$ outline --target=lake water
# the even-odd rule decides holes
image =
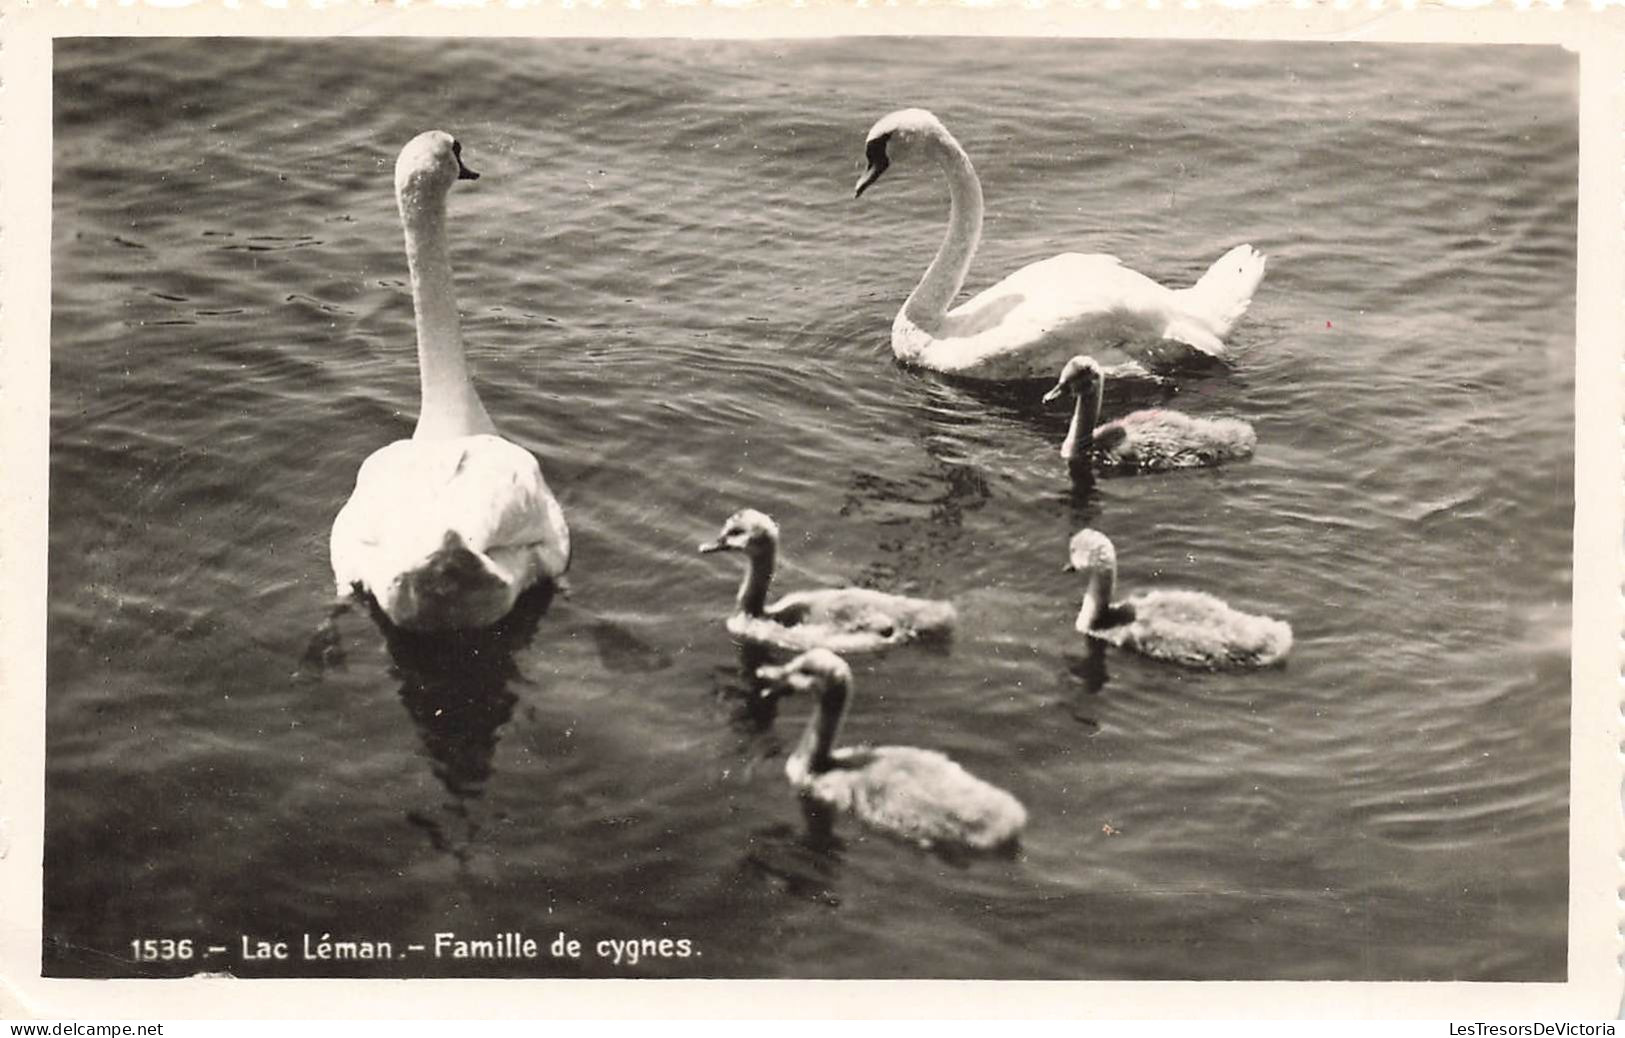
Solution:
[[[1556,48],[1189,42],[859,39],[803,42],[60,40],[56,48],[44,970],[53,975],[663,976],[1560,980],[1565,977],[1578,63]],[[909,104],[932,108],[973,155],[989,213],[969,290],[1060,250],[1109,252],[1159,280],[1188,284],[1231,244],[1252,241],[1271,261],[1227,366],[1181,377],[1172,406],[1253,421],[1258,455],[1228,469],[1106,480],[1074,492],[1056,453],[1067,417],[1030,386],[978,389],[896,366],[889,324],[942,236],[946,190],[930,169],[899,166],[857,203],[850,198],[870,123]],[[316,666],[304,654],[330,603],[327,531],[367,453],[410,432],[418,401],[411,307],[390,175],[400,145],[431,126],[455,133],[481,179],[452,193],[453,258],[472,365],[497,424],[540,456],[576,537],[569,595],[535,600],[495,637],[440,649],[392,642],[362,610],[339,617],[344,665]],[[858,658],[848,740],[936,747],[1023,800],[1032,819],[1016,856],[946,859],[839,820],[828,837],[810,831],[782,769],[811,705],[755,708],[727,632],[740,560],[695,552],[741,506],[770,511],[785,532],[780,588],[852,583],[955,599],[962,623],[951,645]],[[1286,666],[1255,673],[1191,673],[1115,651],[1092,673],[1072,626],[1081,588],[1061,567],[1069,534],[1088,523],[1116,540],[1124,589],[1183,585],[1292,621],[1297,642]],[[511,930],[542,941],[540,959],[301,960],[300,935],[432,945],[437,931],[489,939]],[[614,962],[599,941],[685,939],[692,954]],[[132,940],[192,938],[193,960],[135,964]],[[293,944],[290,961],[244,959],[241,936]],[[561,931],[584,942],[579,959],[545,954]]]

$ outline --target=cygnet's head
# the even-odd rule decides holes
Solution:
[[[854,189],[854,198],[859,196],[880,177],[893,162],[907,160],[926,141],[953,140],[941,122],[929,111],[917,107],[893,112],[877,121],[869,132],[865,145],[867,168]]]
[[[753,556],[772,549],[779,539],[779,529],[773,519],[762,512],[752,509],[743,509],[730,516],[723,525],[721,532],[715,540],[699,544],[699,552],[704,553],[723,551],[741,551]]]
[[[1091,573],[1115,573],[1116,563],[1114,546],[1107,536],[1093,529],[1086,528],[1077,532],[1072,538],[1069,545],[1069,561],[1063,568],[1066,572]]]
[[[447,192],[455,180],[477,180],[479,175],[462,163],[460,143],[444,131],[432,130],[420,134],[407,143],[398,156],[395,168],[395,183],[397,194],[402,197],[424,197]]]
[[[757,669],[755,676],[765,684],[764,695],[798,693],[821,693],[830,688],[847,689],[851,680],[851,669],[844,659],[831,650],[819,647],[805,652],[781,666],[764,665]]]
[[[1056,385],[1044,395],[1043,402],[1048,403],[1053,401],[1069,391],[1078,396],[1100,391],[1103,387],[1104,375],[1102,368],[1093,357],[1078,355],[1067,361],[1060,374]]]

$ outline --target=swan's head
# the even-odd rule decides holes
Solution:
[[[1068,391],[1079,397],[1103,390],[1104,373],[1098,362],[1093,357],[1078,355],[1067,361],[1060,374],[1056,385],[1044,395],[1043,402],[1050,403]]]
[[[724,551],[740,551],[753,556],[772,550],[778,541],[779,529],[773,519],[764,513],[753,509],[743,509],[730,516],[723,525],[721,532],[715,540],[703,543],[698,547],[701,553]]]
[[[764,695],[778,695],[796,693],[824,694],[826,690],[837,689],[844,693],[851,683],[851,669],[841,656],[826,648],[814,648],[798,656],[781,666],[763,665],[756,670],[756,677],[764,683]]]
[[[1081,633],[1087,633],[1110,615],[1113,608],[1111,601],[1116,579],[1116,559],[1113,544],[1105,535],[1095,530],[1086,528],[1076,533],[1069,544],[1069,561],[1062,569],[1084,575],[1085,585],[1082,604],[1074,626]]]
[[[1066,571],[1087,574],[1099,572],[1114,573],[1116,568],[1115,548],[1108,537],[1098,531],[1086,528],[1077,532],[1069,543],[1069,562],[1062,568]]]
[[[906,160],[927,141],[952,140],[945,127],[932,113],[923,109],[913,108],[892,112],[876,122],[869,132],[865,146],[866,170],[857,183],[854,192],[854,198],[859,196],[880,177],[893,162]]]
[[[462,163],[460,143],[444,131],[432,130],[420,134],[407,143],[398,156],[395,168],[395,183],[397,194],[402,197],[444,194],[456,180],[476,180],[479,175]]]

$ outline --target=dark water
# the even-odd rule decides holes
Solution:
[[[1560,980],[1565,974],[1577,127],[1575,58],[1553,48],[947,40],[806,42],[60,41],[56,61],[45,967],[49,974],[880,976]],[[1228,368],[1182,379],[1176,407],[1246,417],[1260,430],[1256,460],[1220,471],[1112,480],[1074,495],[1055,452],[1065,424],[1027,392],[984,393],[895,367],[887,329],[942,233],[944,188],[922,169],[898,169],[857,204],[849,196],[869,124],[911,103],[938,112],[975,157],[990,211],[970,289],[1059,250],[1109,251],[1156,278],[1188,283],[1230,244],[1253,241],[1272,261]],[[399,145],[428,126],[454,131],[482,179],[453,195],[454,259],[472,362],[498,424],[541,456],[577,538],[571,590],[458,653],[390,643],[362,612],[341,617],[342,668],[301,660],[328,602],[327,530],[367,452],[409,432],[417,407],[410,303],[389,174]],[[948,861],[840,821],[829,839],[811,833],[781,771],[809,704],[752,712],[726,632],[738,561],[693,551],[742,505],[771,511],[786,531],[784,587],[852,582],[956,599],[963,627],[951,647],[860,659],[848,739],[936,747],[1023,799],[1033,819],[1018,857]],[[1060,570],[1069,533],[1088,522],[1115,538],[1125,589],[1160,583],[1203,589],[1293,622],[1298,641],[1287,667],[1255,674],[1194,675],[1116,652],[1092,675],[1071,627],[1080,588]],[[436,931],[582,938],[580,960],[242,962],[239,937],[432,941]],[[134,965],[131,940],[169,937],[232,948],[207,960]],[[614,965],[597,941],[683,939],[696,954]]]

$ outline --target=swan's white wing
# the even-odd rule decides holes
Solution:
[[[913,352],[915,358],[935,369],[996,378],[1050,378],[1073,355],[1084,351],[1106,365],[1125,364],[1137,357],[1123,347],[1162,339],[1177,313],[1173,291],[1128,268],[1110,255],[1067,253],[1024,267],[952,310],[934,335],[925,336]]]
[[[1186,315],[1177,315],[1170,320],[1162,332],[1162,337],[1172,339],[1194,347],[1215,357],[1222,356],[1225,348],[1223,341],[1206,328],[1202,323]]]
[[[569,561],[569,535],[560,506],[545,483],[537,459],[527,450],[496,435],[480,435],[449,442],[460,444],[456,458],[443,458],[453,466],[437,492],[444,505],[444,523],[459,532],[469,549],[486,554],[526,585],[538,575],[559,576]],[[534,566],[538,572],[525,572]]]
[[[568,562],[569,540],[561,509],[543,481],[537,461],[528,451],[495,435],[480,435],[444,440],[402,440],[371,454],[358,473],[356,489],[335,522],[331,544],[335,578],[341,593],[356,583],[376,593],[442,547],[448,533],[455,533],[469,550],[486,556],[504,570],[504,578],[526,586],[539,575],[557,576]]]

